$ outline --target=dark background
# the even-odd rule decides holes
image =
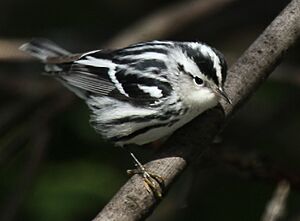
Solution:
[[[44,67],[37,62],[18,54],[17,47],[23,42],[33,37],[44,37],[52,40],[74,52],[83,52],[104,46],[115,36],[137,22],[163,8],[190,1],[154,0],[150,1],[132,0],[72,1],[2,0],[0,12],[0,204],[0,220],[7,221],[19,220],[70,221],[91,220],[127,180],[126,169],[133,167],[133,163],[126,152],[103,141],[88,124],[89,112],[83,102],[71,94],[56,81],[40,74]],[[297,220],[300,216],[299,170],[300,140],[300,85],[299,44],[292,48],[272,76],[254,95],[249,101],[235,116],[209,151],[202,156],[178,181],[149,220],[203,220],[210,221],[219,220],[244,221],[260,220],[278,182],[283,179],[289,180],[291,188],[284,220]],[[193,20],[183,27],[163,37],[163,39],[187,41],[200,40],[214,46],[224,53],[230,66],[283,8],[290,1],[280,0],[237,0],[229,2],[219,9]],[[133,150],[142,162],[146,162],[155,152],[143,147]]]

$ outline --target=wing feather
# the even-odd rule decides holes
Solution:
[[[67,68],[67,64],[63,64],[65,71],[60,77],[65,80],[67,84],[85,91],[90,95],[95,96],[108,96],[116,99],[125,100],[134,104],[139,105],[146,106],[150,104],[156,103],[171,94],[172,90],[171,86],[166,79],[162,78],[158,72],[157,66],[161,67],[162,63],[156,63],[152,58],[148,63],[144,61],[137,62],[136,65],[140,68],[142,62],[143,65],[147,64],[147,70],[143,71],[135,68],[135,66],[131,66],[114,63],[112,62],[117,60],[117,57],[113,57],[113,54],[109,55],[105,54],[104,53],[114,53],[105,51],[101,53],[101,51],[96,51],[91,53],[87,53],[77,60],[72,63]],[[151,64],[153,64],[153,68],[151,70]]]
[[[21,49],[29,53],[33,56],[41,60],[46,64],[45,69],[48,74],[55,77],[71,90],[81,97],[86,99],[90,96],[109,96],[118,99],[126,100],[134,104],[143,105],[148,105],[152,103],[156,103],[171,94],[172,88],[164,76],[167,69],[165,62],[168,52],[168,48],[166,43],[159,43],[136,44],[123,49],[113,50],[96,50],[81,54],[72,54],[52,42],[45,39],[36,39],[23,45]]]

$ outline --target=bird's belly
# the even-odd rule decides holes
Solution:
[[[122,145],[127,144],[134,144],[141,145],[149,143],[160,139],[164,137],[169,136],[175,131],[199,115],[199,112],[193,111],[192,112],[188,112],[180,117],[177,121],[172,124],[171,122],[169,125],[163,124],[161,124],[165,126],[157,127],[151,129],[146,132],[139,135],[133,138],[122,143]]]

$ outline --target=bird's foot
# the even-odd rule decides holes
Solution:
[[[138,174],[142,176],[144,181],[145,187],[149,193],[153,193],[157,198],[162,198],[162,197],[164,190],[164,181],[162,177],[147,171],[143,165],[136,164],[136,168],[135,169],[127,170],[127,173],[130,175]]]

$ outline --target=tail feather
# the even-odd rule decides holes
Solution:
[[[54,77],[58,80],[65,86],[72,91],[78,96],[83,99],[87,99],[87,91],[84,90],[70,84],[67,81],[64,77],[68,72],[71,66],[71,62],[77,59],[81,55],[77,54],[73,54],[63,49],[54,43],[46,39],[42,39],[38,38],[31,41],[22,45],[19,49],[42,61],[45,65],[45,70],[44,74],[49,75]]]
[[[46,39],[37,38],[27,43],[23,44],[20,48],[20,50],[24,51],[37,58],[43,62],[46,63],[49,58],[53,58],[63,56],[70,55],[70,53],[64,49],[60,47],[54,43]]]
[[[54,43],[46,39],[38,38],[36,38],[29,42],[24,44],[20,47],[20,51],[21,50],[42,61],[42,62],[46,64],[45,66],[45,70],[47,75],[56,75],[60,73],[60,72],[64,72],[64,69],[69,69],[68,65],[63,64],[65,59],[70,57],[71,53],[60,47]]]

